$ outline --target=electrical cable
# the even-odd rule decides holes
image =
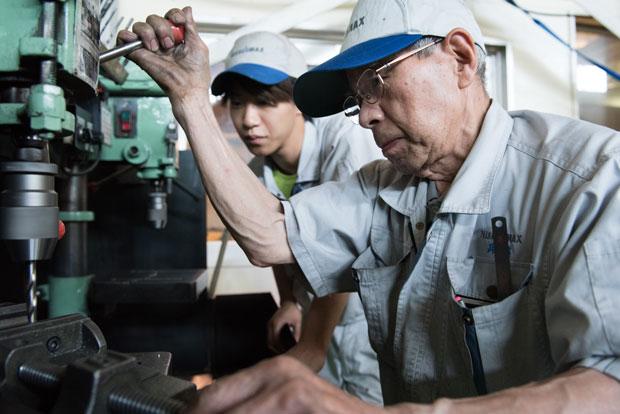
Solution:
[[[587,56],[578,50],[561,38],[546,25],[541,21],[532,15],[534,14],[529,11],[521,7],[513,0],[504,0],[509,4],[519,9],[532,19],[534,23],[540,27],[562,44],[569,49],[574,52],[580,57],[588,62],[604,71],[611,77],[617,81],[620,81],[620,73],[619,73],[591,58]]]
[[[91,172],[98,166],[100,159],[98,158],[89,166],[86,168],[82,170],[77,171],[77,172],[65,166],[64,165],[63,170],[67,175],[72,176],[81,176],[89,174]]]
[[[75,171],[71,168],[66,165],[63,165],[62,168],[65,173],[70,176],[81,176],[86,175],[93,171],[98,165],[101,159],[101,143],[97,144],[98,151],[97,149],[95,160],[89,166],[82,170]]]
[[[530,14],[533,15],[552,17],[576,17],[579,16],[574,14],[568,13],[559,13],[543,12],[530,9],[527,9],[523,7],[518,7]]]
[[[103,184],[112,179],[120,176],[136,168],[137,168],[137,166],[131,165],[129,165],[110,174],[102,178],[97,181],[91,182],[89,185],[94,188],[100,187]]]

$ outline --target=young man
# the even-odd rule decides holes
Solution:
[[[189,135],[206,187],[250,260],[261,265],[297,263],[317,296],[346,291],[358,291],[362,298],[372,344],[378,355],[385,404],[399,404],[383,409],[355,400],[316,377],[292,358],[278,357],[223,380],[204,391],[193,412],[312,413],[346,413],[615,412],[620,404],[620,316],[615,307],[620,290],[617,274],[620,248],[616,229],[620,228],[620,133],[578,120],[529,111],[508,113],[487,96],[482,79],[483,38],[474,18],[461,0],[358,0],[340,55],[300,77],[293,92],[299,109],[310,115],[328,115],[344,109],[350,114],[358,112],[360,125],[372,130],[376,142],[389,160],[371,163],[345,182],[329,182],[281,202],[266,192],[255,190],[253,174],[232,157],[222,137],[212,132],[214,117],[204,95],[193,90],[204,81],[209,49],[200,41],[189,8],[169,12],[167,17],[186,27],[186,43],[174,49],[165,19],[153,18],[118,36],[126,42],[141,37],[146,44],[169,45],[159,54],[156,46],[130,55],[168,91],[177,118]],[[237,192],[229,191],[231,179]]]
[[[282,201],[302,191],[328,181],[343,181],[362,166],[381,157],[370,133],[340,115],[318,119],[305,118],[295,105],[292,96],[295,79],[308,69],[303,54],[283,35],[261,31],[247,34],[237,39],[225,62],[225,70],[214,79],[211,88],[214,95],[222,95],[236,131],[254,157],[249,166],[269,191]],[[268,325],[269,346],[276,351],[284,351],[280,340],[280,331],[291,327],[298,343],[287,354],[297,358],[330,382],[365,401],[380,405],[382,401],[377,359],[369,344],[367,325],[359,297],[348,293],[331,295],[313,300],[296,275],[298,267],[288,265],[273,267],[281,299],[280,309],[275,313]]]

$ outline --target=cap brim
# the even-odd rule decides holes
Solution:
[[[262,84],[269,85],[273,85],[281,82],[289,78],[289,75],[282,71],[261,65],[245,63],[233,66],[222,72],[216,76],[212,83],[211,90],[214,95],[220,95],[225,92],[226,80],[232,75],[239,75],[244,76]]]
[[[294,92],[294,100],[298,108],[304,113],[312,117],[320,117],[334,114],[343,111],[343,102],[349,94],[349,85],[344,71],[368,65],[391,55],[407,47],[424,36],[419,34],[398,34],[366,41],[350,48],[299,77],[295,83]]]

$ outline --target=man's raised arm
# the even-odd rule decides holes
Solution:
[[[144,22],[134,23],[133,32],[121,31],[118,36],[119,42],[126,43],[140,38],[147,47],[133,52],[128,57],[149,74],[169,96],[175,116],[187,135],[207,193],[220,216],[252,263],[259,266],[265,266],[295,262],[287,241],[283,213],[279,200],[269,193],[226,141],[213,112],[209,99],[209,89],[211,78],[208,46],[200,39],[190,8],[172,9],[163,17],[152,15]],[[169,21],[176,25],[185,27],[185,43],[175,46]]]

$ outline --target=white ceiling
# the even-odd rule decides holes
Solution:
[[[119,10],[123,16],[130,16],[141,20],[150,14],[155,13],[160,14],[173,7],[182,7],[189,4],[193,7],[196,20],[206,25],[210,24],[239,26],[246,25],[263,19],[292,5],[307,2],[309,0],[119,0]],[[540,12],[579,15],[599,14],[599,20],[605,24],[620,26],[620,0],[518,0],[518,4],[525,8]],[[348,22],[352,9],[357,2],[356,0],[345,0],[343,4],[331,10],[309,18],[294,26],[299,29],[316,30],[342,31]],[[468,3],[487,4],[491,5],[504,2],[504,0],[467,0]]]
[[[118,0],[119,14],[124,17],[124,25],[130,20],[143,20],[150,14],[161,14],[173,7],[182,7],[189,4],[193,7],[195,18],[203,32],[227,33],[234,29],[248,25],[258,25],[257,30],[285,31],[292,28],[297,31],[308,31],[322,36],[324,42],[316,41],[306,41],[296,42],[306,55],[310,64],[320,63],[338,51],[332,45],[337,43],[347,25],[356,0],[333,0],[331,7],[328,0]],[[620,34],[620,0],[517,0],[518,4],[527,9],[544,13],[580,15],[592,15],[609,28],[612,33]],[[211,44],[214,61],[219,60],[220,55],[225,56],[232,44],[233,36],[222,42],[223,35],[212,35],[207,39]],[[466,0],[474,10],[497,9],[497,5],[506,5],[505,0]],[[494,16],[495,24],[505,25],[506,16]],[[286,14],[282,12],[291,9],[296,11],[287,17],[273,19]],[[327,11],[316,12],[316,8]],[[223,49],[220,54],[217,49]],[[294,34],[288,33],[293,38]]]

